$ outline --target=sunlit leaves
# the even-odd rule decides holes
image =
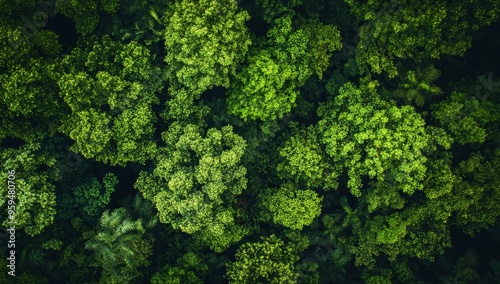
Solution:
[[[232,0],[213,1],[207,0],[200,1],[182,0],[173,4],[166,14],[164,19],[166,27],[164,32],[166,53],[165,61],[167,65],[168,78],[171,83],[178,82],[187,89],[189,93],[195,96],[215,86],[229,87],[229,75],[235,72],[237,65],[241,62],[251,43],[249,35],[246,28],[245,23],[250,18],[247,12],[239,10],[236,1]]]
[[[56,204],[55,188],[54,184],[58,177],[58,171],[54,166],[56,161],[54,157],[44,151],[39,143],[32,142],[24,145],[19,149],[3,149],[0,154],[2,171],[0,173],[0,177],[7,182],[8,171],[14,170],[16,174],[14,179],[11,178],[10,188],[14,188],[13,198],[15,211],[14,221],[16,222],[16,227],[25,231],[28,235],[33,236],[41,233],[45,228],[53,223],[56,212],[55,208]],[[2,195],[7,197],[0,201],[0,205],[4,206],[8,200],[8,187],[7,184],[1,189]],[[5,220],[3,224],[5,227],[8,220]]]
[[[106,36],[100,41],[90,42],[86,53],[76,48],[64,61],[65,67],[71,71],[61,77],[58,83],[65,102],[70,106],[72,113],[59,130],[71,137],[75,142],[72,149],[83,154],[87,158],[91,158],[114,165],[124,165],[128,162],[137,162],[144,163],[155,151],[156,145],[152,139],[156,117],[151,107],[159,102],[156,93],[163,89],[163,76],[161,70],[153,64],[154,56],[145,48],[135,42],[131,42],[125,45],[114,41]],[[84,64],[79,71],[72,69],[71,65]]]
[[[294,283],[299,275],[294,270],[294,263],[300,258],[294,252],[292,246],[286,246],[284,242],[273,234],[265,239],[263,236],[261,241],[256,243],[245,243],[239,248],[235,256],[235,262],[228,264],[227,276],[230,283],[257,283],[258,280],[264,280],[268,283]]]
[[[338,174],[334,166],[329,161],[320,143],[316,127],[311,127],[298,133],[287,140],[279,150],[280,156],[284,158],[282,162],[278,164],[277,171],[281,178],[286,179],[292,179],[298,182],[303,182],[306,186],[311,188],[322,187],[325,189],[335,189],[339,183],[337,182]]]
[[[280,64],[274,59],[270,53],[264,50],[248,59],[248,67],[235,76],[237,83],[237,89],[232,90],[228,99],[228,104],[231,112],[246,120],[251,119],[269,120],[281,117],[286,113],[290,112],[298,93],[287,81],[293,80],[297,76],[290,65]]]
[[[368,98],[363,98],[362,93],[351,84],[346,84],[339,91],[339,95],[335,99],[318,110],[322,119],[319,123],[320,130],[323,132],[322,141],[325,145],[326,152],[330,155],[340,169],[347,169],[348,178],[348,187],[353,195],[360,197],[362,185],[361,178],[366,175],[378,182],[377,186],[386,187],[390,191],[398,187],[400,191],[410,194],[417,190],[422,189],[421,181],[424,179],[426,170],[425,163],[426,159],[422,152],[428,145],[428,137],[425,131],[423,119],[410,107],[406,106],[399,108],[376,97]],[[369,207],[371,212],[379,206],[376,202]]]
[[[318,217],[321,212],[321,205],[322,197],[319,197],[317,193],[311,190],[305,190],[297,189],[293,184],[287,183],[274,190],[270,190],[270,192],[262,196],[262,206],[271,214],[273,222],[292,229],[300,230],[305,226],[310,225],[316,217]]]
[[[434,110],[433,115],[441,124],[451,134],[455,141],[462,145],[468,143],[482,143],[487,139],[486,124],[488,123],[500,120],[500,116],[494,103],[484,99],[480,100],[472,96],[468,96],[462,93],[453,92],[449,99],[433,106]]]
[[[234,223],[234,216],[235,212],[231,205],[237,195],[241,193],[246,187],[246,169],[242,166],[240,161],[246,146],[245,140],[233,133],[231,126],[226,126],[219,130],[214,128],[210,129],[204,134],[198,126],[190,124],[184,126],[180,123],[173,123],[167,132],[162,135],[165,142],[168,146],[159,150],[161,154],[156,157],[156,166],[152,173],[142,172],[135,186],[141,191],[146,199],[150,199],[156,205],[160,222],[171,224],[173,228],[192,234],[216,251],[222,251],[232,243],[239,240],[245,234],[245,230]]]

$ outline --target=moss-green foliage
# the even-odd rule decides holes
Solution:
[[[400,82],[398,87],[393,94],[395,97],[403,99],[406,104],[414,104],[417,106],[422,107],[426,101],[426,98],[428,102],[430,96],[434,95],[438,95],[442,93],[441,89],[432,83],[437,80],[442,73],[431,65],[422,70],[419,69],[415,71],[408,71],[404,79]]]
[[[426,158],[423,154],[423,150],[427,147],[429,138],[425,131],[424,122],[420,115],[410,106],[398,107],[391,103],[379,99],[376,94],[364,93],[349,83],[339,89],[339,95],[318,110],[321,119],[318,124],[319,129],[322,134],[321,140],[324,144],[326,152],[335,163],[338,172],[347,171],[348,179],[347,185],[353,195],[358,197],[362,195],[362,176],[371,177],[373,190],[367,192],[370,212],[379,207],[389,206],[396,208],[403,205],[398,191],[410,194],[423,188],[421,183],[425,176],[426,168],[425,164]]]
[[[48,250],[60,250],[62,245],[62,241],[54,239],[50,239],[52,240],[47,241],[42,244],[42,248]]]
[[[271,236],[266,238],[262,237],[261,242],[243,244],[238,250],[235,256],[235,262],[231,263],[227,265],[227,277],[230,283],[294,283],[299,275],[294,270],[294,264],[299,258],[295,253],[292,247],[288,246],[279,238],[272,234]]]
[[[322,187],[325,189],[335,189],[339,183],[337,181],[338,175],[331,163],[329,163],[328,158],[320,142],[316,126],[301,131],[288,139],[279,150],[279,154],[283,158],[282,162],[278,164],[277,171],[281,178],[287,180],[292,179],[298,182],[302,182],[308,187],[314,188],[317,187]]]
[[[500,115],[498,112],[498,106],[486,99],[479,99],[473,96],[469,96],[463,93],[453,92],[447,100],[434,106],[433,116],[439,121],[443,128],[449,132],[457,143],[462,145],[468,143],[484,143],[487,137],[486,124],[500,120]]]
[[[58,94],[57,81],[59,77],[56,71],[56,61],[54,57],[59,55],[61,47],[57,40],[57,36],[54,32],[46,30],[37,32],[33,37],[29,38],[22,32],[22,27],[13,27],[7,24],[0,24],[0,139],[7,137],[15,137],[27,140],[40,139],[48,135],[52,135],[56,132],[57,126],[67,111]]]
[[[132,40],[141,42],[148,46],[154,45],[164,40],[163,33],[163,23],[161,17],[164,13],[170,1],[166,0],[121,0],[120,10],[115,14],[113,14],[113,24],[111,29],[111,33],[114,37],[125,41]]]
[[[84,183],[72,189],[74,196],[73,200],[75,203],[75,205],[81,207],[90,217],[94,217],[98,216],[109,203],[111,194],[115,191],[115,186],[118,182],[117,178],[113,173],[108,173],[103,178],[102,185],[96,178],[92,178]],[[103,184],[104,186],[104,192],[103,192]]]
[[[496,242],[500,236],[500,87],[498,62],[500,0],[415,1],[305,0],[87,0],[0,0],[0,183],[2,228],[8,227],[8,203],[15,202],[16,247],[0,246],[0,255],[16,252],[16,278],[9,278],[4,258],[0,283],[379,283],[496,283],[500,272]],[[8,194],[9,171],[15,171],[16,197],[11,201]],[[0,234],[0,239],[12,239],[8,231]]]
[[[494,224],[500,214],[500,210],[498,210],[498,204],[500,201],[500,178],[495,174],[500,168],[500,156],[496,156],[491,160],[486,159],[478,153],[473,153],[470,158],[461,162],[456,169],[457,177],[453,195],[449,197],[449,202],[454,200],[453,208],[456,210],[455,221],[466,233],[473,235],[482,229],[487,228]]]
[[[111,194],[115,191],[115,187],[118,182],[117,177],[112,173],[107,173],[103,178],[101,182],[95,177],[84,179],[81,183],[62,192],[58,196],[58,213],[57,217],[62,220],[68,221],[76,217],[82,218],[86,221],[91,222],[95,222],[110,202]]]
[[[295,14],[293,8],[302,5],[302,0],[283,1],[281,0],[259,0],[256,1],[257,7],[262,8],[258,10],[260,11],[259,16],[263,18],[267,22],[272,23],[274,19],[284,16],[291,15]]]
[[[202,278],[198,277],[199,273],[203,275],[207,271],[208,267],[199,256],[192,252],[188,252],[180,258],[176,260],[176,266],[167,265],[161,268],[160,271],[156,272],[151,279],[151,284],[173,284],[194,283],[192,284],[204,283]]]

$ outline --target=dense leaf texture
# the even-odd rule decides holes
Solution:
[[[246,11],[239,10],[235,0],[212,1],[208,0],[197,1],[189,0],[183,0],[175,2],[164,17],[166,27],[164,32],[165,42],[167,70],[168,77],[171,84],[181,85],[173,89],[185,87],[191,95],[197,95],[215,86],[229,87],[229,75],[235,72],[238,63],[242,61],[251,42],[245,23],[250,17]]]
[[[169,130],[162,135],[167,147],[161,148],[156,158],[156,166],[152,173],[142,172],[135,186],[142,192],[144,197],[152,201],[156,205],[160,222],[171,224],[173,228],[181,230],[186,233],[193,234],[216,251],[221,251],[242,238],[245,233],[245,229],[235,223],[234,217],[235,211],[231,205],[235,199],[246,187],[246,170],[241,164],[240,160],[244,152],[246,145],[245,141],[233,132],[231,126],[226,126],[219,130],[214,128],[210,129],[202,136],[203,132],[196,126],[191,124],[184,127],[179,123],[175,123],[170,126]]]
[[[70,71],[61,77],[58,83],[63,97],[72,110],[72,114],[63,124],[60,129],[75,141],[72,150],[80,153],[86,157],[114,165],[124,165],[128,162],[138,162],[142,163],[154,153],[156,145],[152,139],[156,117],[152,110],[152,106],[160,101],[155,94],[163,88],[162,84],[163,78],[161,70],[152,63],[153,57],[147,49],[135,42],[124,44],[112,41],[109,37],[105,36],[101,41],[90,42],[89,52],[77,49],[64,60]],[[82,71],[74,70],[73,64],[83,64]]]

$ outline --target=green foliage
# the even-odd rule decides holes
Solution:
[[[426,158],[423,154],[423,150],[427,147],[429,138],[425,131],[425,123],[418,113],[411,107],[405,106],[400,108],[391,103],[379,99],[376,95],[364,94],[349,82],[339,90],[339,94],[334,99],[318,109],[321,119],[318,123],[319,130],[322,134],[321,142],[325,144],[326,153],[331,157],[339,173],[347,169],[348,179],[347,186],[353,195],[358,197],[362,195],[362,176],[369,176],[372,180],[372,190],[367,193],[368,208],[370,212],[380,207],[400,208],[404,205],[399,192],[410,194],[423,188],[421,183],[425,176],[426,168],[425,164]]]
[[[131,283],[133,279],[141,276],[140,267],[149,265],[148,257],[152,254],[152,246],[150,241],[143,238],[146,229],[143,225],[143,221],[139,219],[134,221],[129,218],[127,211],[123,207],[110,212],[108,210],[103,213],[100,220],[100,224],[97,235],[91,240],[85,243],[85,248],[92,251],[98,264],[103,268],[101,282],[104,283]]]
[[[239,136],[234,134],[231,126],[225,126],[220,130],[213,128],[208,130],[205,135],[198,126],[190,124],[184,126],[177,122],[170,125],[169,130],[161,134],[167,146],[159,149],[159,153],[156,157],[156,166],[152,173],[142,171],[135,185],[143,194],[144,198],[153,202],[158,210],[159,222],[170,224],[175,229],[191,234],[216,251],[222,251],[231,244],[240,240],[245,233],[245,228],[235,224],[234,216],[235,212],[231,205],[235,199],[246,187],[246,169],[242,166],[240,161],[246,146],[245,141]]]
[[[426,98],[432,95],[437,95],[442,93],[441,89],[437,86],[433,86],[432,83],[437,80],[442,73],[431,65],[422,70],[418,69],[415,71],[408,71],[405,78],[400,82],[398,88],[394,91],[393,95],[398,98],[402,98],[406,104],[414,104],[420,107],[424,105]]]
[[[22,273],[17,280],[17,283],[22,284],[29,284],[34,283],[45,284],[49,284],[49,282],[46,277],[40,276],[36,276],[32,274],[28,273],[24,272],[26,273]]]
[[[119,13],[114,15],[112,30],[111,32],[113,36],[124,41],[130,40],[142,42],[147,46],[151,46],[158,43],[164,39],[163,34],[163,23],[160,16],[166,11],[169,0],[123,0]]]
[[[249,57],[247,66],[242,72],[235,75],[235,87],[229,91],[228,105],[231,113],[237,115],[245,120],[250,119],[256,119],[269,120],[282,117],[285,113],[289,113],[296,99],[298,92],[290,82],[298,75],[293,71],[293,67],[285,63],[281,64],[266,50],[262,50],[256,54]]]
[[[14,181],[15,193],[13,200],[15,203],[15,214],[14,219],[16,223],[16,228],[24,230],[28,235],[33,236],[39,234],[48,226],[52,224],[56,213],[55,207],[56,205],[55,188],[54,184],[58,177],[58,171],[54,166],[55,162],[55,158],[43,148],[41,144],[36,142],[32,142],[24,145],[18,149],[3,149],[0,154],[2,171],[0,173],[0,178],[6,183],[10,171],[15,171],[15,179],[8,179]],[[4,186],[0,189],[1,195],[7,197],[0,200],[0,206],[7,208],[8,194],[8,186]],[[9,221],[4,219],[3,226],[9,226],[5,223]]]
[[[84,283],[87,281],[92,281],[96,282],[99,278],[97,269],[95,268],[100,264],[96,264],[96,259],[94,254],[90,254],[87,250],[81,248],[85,247],[85,242],[96,236],[94,231],[86,231],[80,236],[70,241],[72,242],[63,249],[58,269],[60,269],[66,276],[69,283]],[[80,232],[87,229],[80,228],[76,228],[73,226],[73,228]],[[78,221],[72,223],[75,226]],[[72,221],[78,220],[76,218]]]
[[[294,264],[299,258],[295,253],[291,247],[285,245],[283,241],[274,235],[266,238],[262,237],[262,241],[255,243],[246,243],[241,246],[236,253],[235,258],[235,262],[228,264],[226,276],[230,283],[295,283],[298,275],[294,270]]]
[[[9,182],[9,171],[15,170],[16,197],[10,199],[8,184],[0,190],[4,210],[15,201],[16,247],[0,246],[0,255],[16,249],[16,277],[0,277],[0,283],[191,283],[423,283],[428,280],[446,283],[496,283],[500,272],[494,241],[500,237],[500,174],[500,84],[497,65],[499,0],[437,1],[283,0],[108,0],[0,0],[0,139],[0,179]],[[77,38],[68,37],[65,27],[53,26],[68,17],[75,22]],[[476,235],[481,245],[465,252],[451,244],[467,242]],[[5,229],[11,212],[3,210],[0,214]],[[4,276],[9,271],[5,259],[0,262]],[[120,194],[113,194],[117,185],[120,175]]]
[[[302,4],[302,0],[282,1],[284,0],[256,0],[256,4],[261,7],[262,11],[259,15],[268,23],[272,23],[274,19],[284,16],[291,15],[295,14],[294,8]]]
[[[192,252],[188,252],[180,258],[176,260],[176,266],[167,265],[160,269],[160,271],[156,272],[151,279],[151,284],[166,284],[201,283],[205,283],[197,275],[205,273],[208,269],[208,267],[199,256]]]
[[[268,40],[250,53],[243,69],[235,75],[235,81],[229,90],[228,105],[229,112],[245,120],[250,119],[254,120],[259,119],[265,121],[277,119],[290,112],[295,103],[298,93],[297,88],[301,87],[310,76],[314,74],[320,77],[327,67],[331,53],[341,47],[339,30],[332,26],[322,24],[318,21],[313,20],[301,23],[297,29],[292,26],[292,16],[287,16],[276,19],[273,26],[267,33]]]
[[[395,77],[398,73],[396,62],[403,59],[411,59],[419,61],[432,58],[439,58],[443,55],[463,56],[466,50],[471,46],[472,38],[472,33],[482,26],[490,25],[498,16],[500,6],[496,0],[486,1],[460,1],[451,3],[443,0],[437,1],[400,1],[396,2],[376,1],[367,2],[356,0],[346,0],[350,7],[352,12],[361,24],[359,28],[359,40],[356,52],[356,59],[363,73],[372,73],[379,74],[385,71],[389,77]]]
[[[476,283],[481,282],[479,275],[476,270],[477,260],[477,255],[476,251],[472,249],[468,249],[463,256],[459,257],[453,265],[451,270],[447,274],[440,277],[440,281],[445,284],[458,283]]]
[[[74,50],[72,54],[65,59],[64,64],[71,71],[62,76],[58,82],[62,96],[73,112],[59,129],[76,142],[71,149],[86,157],[114,165],[124,165],[128,162],[136,162],[143,163],[156,151],[156,145],[153,139],[154,127],[156,116],[152,109],[153,105],[159,103],[156,93],[163,89],[162,71],[153,64],[154,56],[150,54],[149,50],[134,41],[125,45],[111,40],[108,36],[104,36],[100,41],[89,41],[89,51]],[[81,69],[74,70],[74,66]]]
[[[472,154],[470,158],[459,163],[458,167],[456,168],[457,182],[454,188],[454,194],[448,197],[449,201],[454,208],[455,212],[455,222],[460,227],[468,234],[473,235],[482,229],[487,228],[494,224],[500,214],[498,207],[500,200],[500,178],[496,174],[500,168],[500,157],[496,156],[493,160],[488,160],[476,153]]]
[[[320,142],[318,132],[316,127],[309,127],[289,138],[278,151],[283,160],[277,167],[278,173],[282,179],[292,179],[298,182],[303,182],[309,188],[322,187],[325,189],[336,189],[338,184],[337,179],[338,177],[333,165],[330,164],[328,159]]]
[[[171,84],[179,83],[184,88],[193,96],[197,96],[206,90],[216,86],[229,87],[229,76],[235,72],[237,66],[243,59],[251,42],[245,23],[250,17],[246,11],[240,11],[235,0],[212,1],[208,0],[197,1],[189,0],[181,0],[174,3],[165,14],[164,21],[166,27],[164,34],[165,40],[166,58],[168,79]]]
[[[77,32],[83,35],[91,34],[97,26],[99,22],[99,12],[104,11],[108,13],[113,13],[118,9],[121,0],[92,0],[81,2],[74,0],[56,0],[56,5],[62,14],[72,19],[75,23]]]
[[[166,106],[166,111],[160,115],[166,120],[181,121],[186,124],[191,124],[204,125],[204,119],[206,115],[210,112],[209,108],[201,102],[197,101],[193,95],[184,89],[180,89],[174,93],[172,97],[167,101]]]
[[[486,124],[500,120],[500,116],[498,112],[498,106],[491,102],[485,99],[480,99],[457,92],[453,92],[449,99],[433,106],[434,110],[433,115],[440,123],[451,135],[458,144],[463,145],[469,143],[482,143],[487,139]]]
[[[28,41],[22,33],[22,29],[0,24],[0,82],[0,139],[7,137],[16,137],[27,141],[35,139],[40,139],[48,135],[54,134],[60,121],[67,112],[62,101],[58,95],[57,81],[59,77],[55,70],[56,62],[53,57],[59,55],[60,47],[55,33],[51,31],[40,31]]]
[[[104,188],[104,192],[101,191],[103,187],[99,181],[95,178],[93,178],[76,187],[72,190],[74,193],[74,199],[73,199],[77,206],[80,206],[90,217],[94,217],[98,216],[109,203],[111,194],[115,191],[115,186],[118,182],[117,177],[111,173],[107,173],[103,179]]]
[[[178,267],[173,267],[166,264],[161,270],[154,274],[151,280],[150,284],[180,284],[185,283],[200,284],[204,282],[201,279],[197,277],[195,273],[191,271],[187,271],[183,269]]]
[[[62,245],[62,241],[54,239],[50,239],[52,240],[47,241],[42,244],[42,248],[46,250],[60,250]]]
[[[303,190],[297,189],[292,183],[284,183],[279,189],[270,191],[262,196],[262,207],[269,212],[275,224],[279,224],[291,229],[300,230],[305,226],[307,226],[311,224],[315,218],[319,216],[321,212],[321,205],[322,197],[318,197],[317,193],[311,190]]]

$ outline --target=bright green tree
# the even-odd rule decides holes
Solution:
[[[190,124],[184,126],[180,123],[174,122],[162,136],[167,146],[160,149],[156,158],[156,166],[152,172],[142,172],[134,187],[141,191],[145,199],[152,201],[158,210],[159,222],[170,224],[175,229],[194,235],[198,239],[216,251],[222,251],[231,244],[240,240],[247,231],[242,226],[235,224],[235,211],[232,206],[236,198],[246,187],[246,169],[242,166],[240,161],[246,146],[245,141],[239,136],[234,134],[231,126],[223,126],[220,130],[213,128],[204,133],[198,126]]]
[[[229,90],[228,105],[229,112],[240,117],[245,120],[250,119],[254,120],[259,119],[265,121],[276,119],[291,111],[298,95],[298,87],[302,86],[309,77],[314,74],[321,78],[322,74],[328,66],[331,53],[341,47],[339,30],[332,26],[322,24],[318,21],[313,20],[300,23],[299,27],[295,28],[292,24],[292,16],[285,16],[275,20],[273,27],[269,30],[267,35],[268,39],[253,50],[249,55],[245,67],[235,75],[235,81]]]
[[[346,83],[339,91],[339,95],[332,100],[318,109],[321,119],[318,123],[319,130],[322,135],[321,140],[324,144],[326,152],[335,164],[339,173],[347,170],[348,179],[347,186],[353,195],[358,197],[363,194],[361,190],[366,184],[362,184],[362,177],[366,176],[372,179],[371,186],[372,190],[368,191],[369,210],[373,211],[380,206],[402,207],[401,193],[410,194],[423,188],[421,183],[425,177],[426,168],[425,164],[426,158],[422,151],[427,147],[429,138],[426,133],[424,119],[410,106],[398,107],[392,103],[381,100],[374,94],[364,94],[350,83]]]
[[[272,234],[269,238],[262,237],[262,241],[255,243],[245,243],[239,248],[235,256],[235,262],[228,264],[226,276],[230,283],[295,283],[298,276],[294,269],[294,264],[299,258],[295,253],[292,247],[287,245],[279,238]]]
[[[7,208],[7,204],[15,206],[13,220],[8,219],[3,222],[2,226],[9,226],[5,223],[10,220],[16,222],[16,227],[25,231],[28,235],[33,236],[41,233],[45,228],[53,223],[56,212],[55,208],[56,204],[55,188],[54,184],[58,177],[58,171],[55,166],[56,160],[53,155],[46,151],[39,142],[30,142],[17,149],[8,148],[4,149],[0,152],[1,162],[1,168],[0,177],[7,183],[0,190],[4,197],[0,202],[0,206]],[[9,185],[14,194],[9,194]]]
[[[62,96],[71,109],[72,113],[59,129],[76,142],[71,149],[87,158],[91,158],[114,165],[124,165],[128,162],[137,162],[144,163],[155,151],[156,145],[153,139],[154,127],[156,116],[152,109],[153,105],[160,102],[156,95],[163,87],[163,72],[153,64],[154,57],[146,48],[135,42],[124,44],[110,40],[109,36],[104,36],[101,40],[91,41],[87,51],[76,48],[70,56],[66,57],[62,64],[67,71],[58,81]]]
[[[50,134],[54,134],[60,122],[64,117],[68,110],[59,96],[57,82],[61,75],[56,71],[57,62],[55,56],[59,55],[61,48],[57,40],[57,36],[54,32],[46,30],[39,31],[29,38],[22,31],[21,27],[14,27],[7,24],[0,24],[0,139],[7,137],[16,137],[27,141],[35,139],[40,139]]]
[[[206,90],[216,86],[229,87],[229,76],[235,72],[237,66],[243,59],[251,42],[245,23],[249,18],[248,12],[239,10],[235,0],[212,1],[208,0],[197,1],[189,0],[181,0],[175,2],[166,13],[164,19],[166,28],[164,32],[167,69],[168,78],[171,84],[177,82],[193,96],[197,96]]]
[[[297,189],[292,183],[285,183],[277,189],[272,189],[268,192],[261,195],[261,205],[268,213],[272,218],[273,222],[295,230],[301,230],[303,227],[311,224],[315,218],[319,216],[321,212],[321,205],[322,197],[319,197],[317,193],[311,190],[305,190]]]
[[[280,177],[285,180],[295,180],[295,182],[305,184],[307,188],[314,188],[321,187],[325,189],[336,189],[338,185],[338,175],[335,168],[330,162],[328,155],[325,153],[324,148],[320,142],[320,138],[317,127],[310,127],[298,132],[283,143],[278,152],[283,159],[277,166],[277,170]]]

